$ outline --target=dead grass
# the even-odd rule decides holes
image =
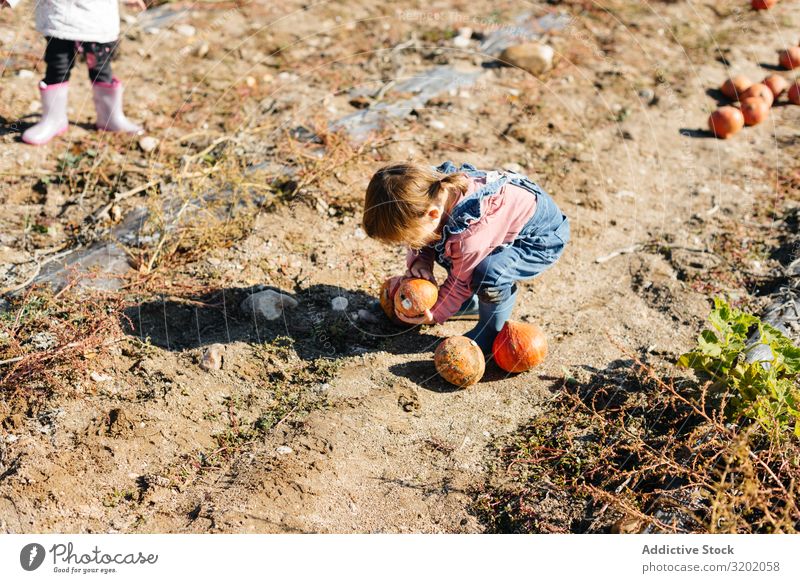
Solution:
[[[639,357],[628,353],[626,360],[581,382],[567,375],[543,413],[510,438],[498,442],[489,485],[477,495],[476,510],[491,530],[499,532],[621,532],[796,533],[800,528],[800,510],[797,505],[800,478],[800,444],[796,440],[776,445],[755,425],[736,425],[724,421],[724,402],[715,402],[702,387],[686,379],[665,376]]]

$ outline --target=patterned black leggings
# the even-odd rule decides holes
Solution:
[[[111,61],[117,42],[108,43],[80,42],[47,37],[47,45],[45,53],[45,60],[47,67],[44,82],[49,85],[61,83],[69,80],[72,68],[79,53],[85,54],[89,73],[89,77],[92,82],[98,82],[111,83],[113,79],[111,67]]]

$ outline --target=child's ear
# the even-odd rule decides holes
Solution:
[[[431,219],[440,219],[441,217],[441,209],[435,206],[430,208],[427,214]]]

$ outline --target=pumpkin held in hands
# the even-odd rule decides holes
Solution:
[[[414,278],[410,278],[402,281],[395,292],[394,299],[394,308],[395,312],[404,316],[411,318],[422,315],[427,310],[431,309],[437,301],[438,295],[438,289],[436,285],[426,279]]]
[[[507,321],[495,339],[492,348],[494,360],[500,368],[508,372],[515,373],[527,371],[543,362],[548,353],[548,345],[546,337],[542,330],[536,325],[519,322]]]
[[[438,345],[434,354],[434,361],[437,372],[448,382],[459,387],[465,387],[477,383],[483,376],[485,369],[485,360],[482,350],[473,340],[464,336],[448,337]]]
[[[396,317],[394,306],[394,298],[399,284],[403,278],[402,276],[394,276],[387,279],[382,285],[379,294],[379,301],[382,309],[389,319],[396,323],[401,323],[403,322]]]

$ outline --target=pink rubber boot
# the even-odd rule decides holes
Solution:
[[[96,127],[100,130],[138,134],[144,132],[141,127],[127,119],[123,112],[122,102],[123,92],[123,85],[117,78],[113,78],[112,83],[97,82],[93,83],[93,98],[97,115]]]
[[[39,85],[42,105],[42,115],[39,122],[26,130],[22,135],[22,139],[25,143],[33,145],[42,145],[47,143],[55,137],[67,131],[68,127],[67,108],[69,82],[47,85],[42,80]]]

